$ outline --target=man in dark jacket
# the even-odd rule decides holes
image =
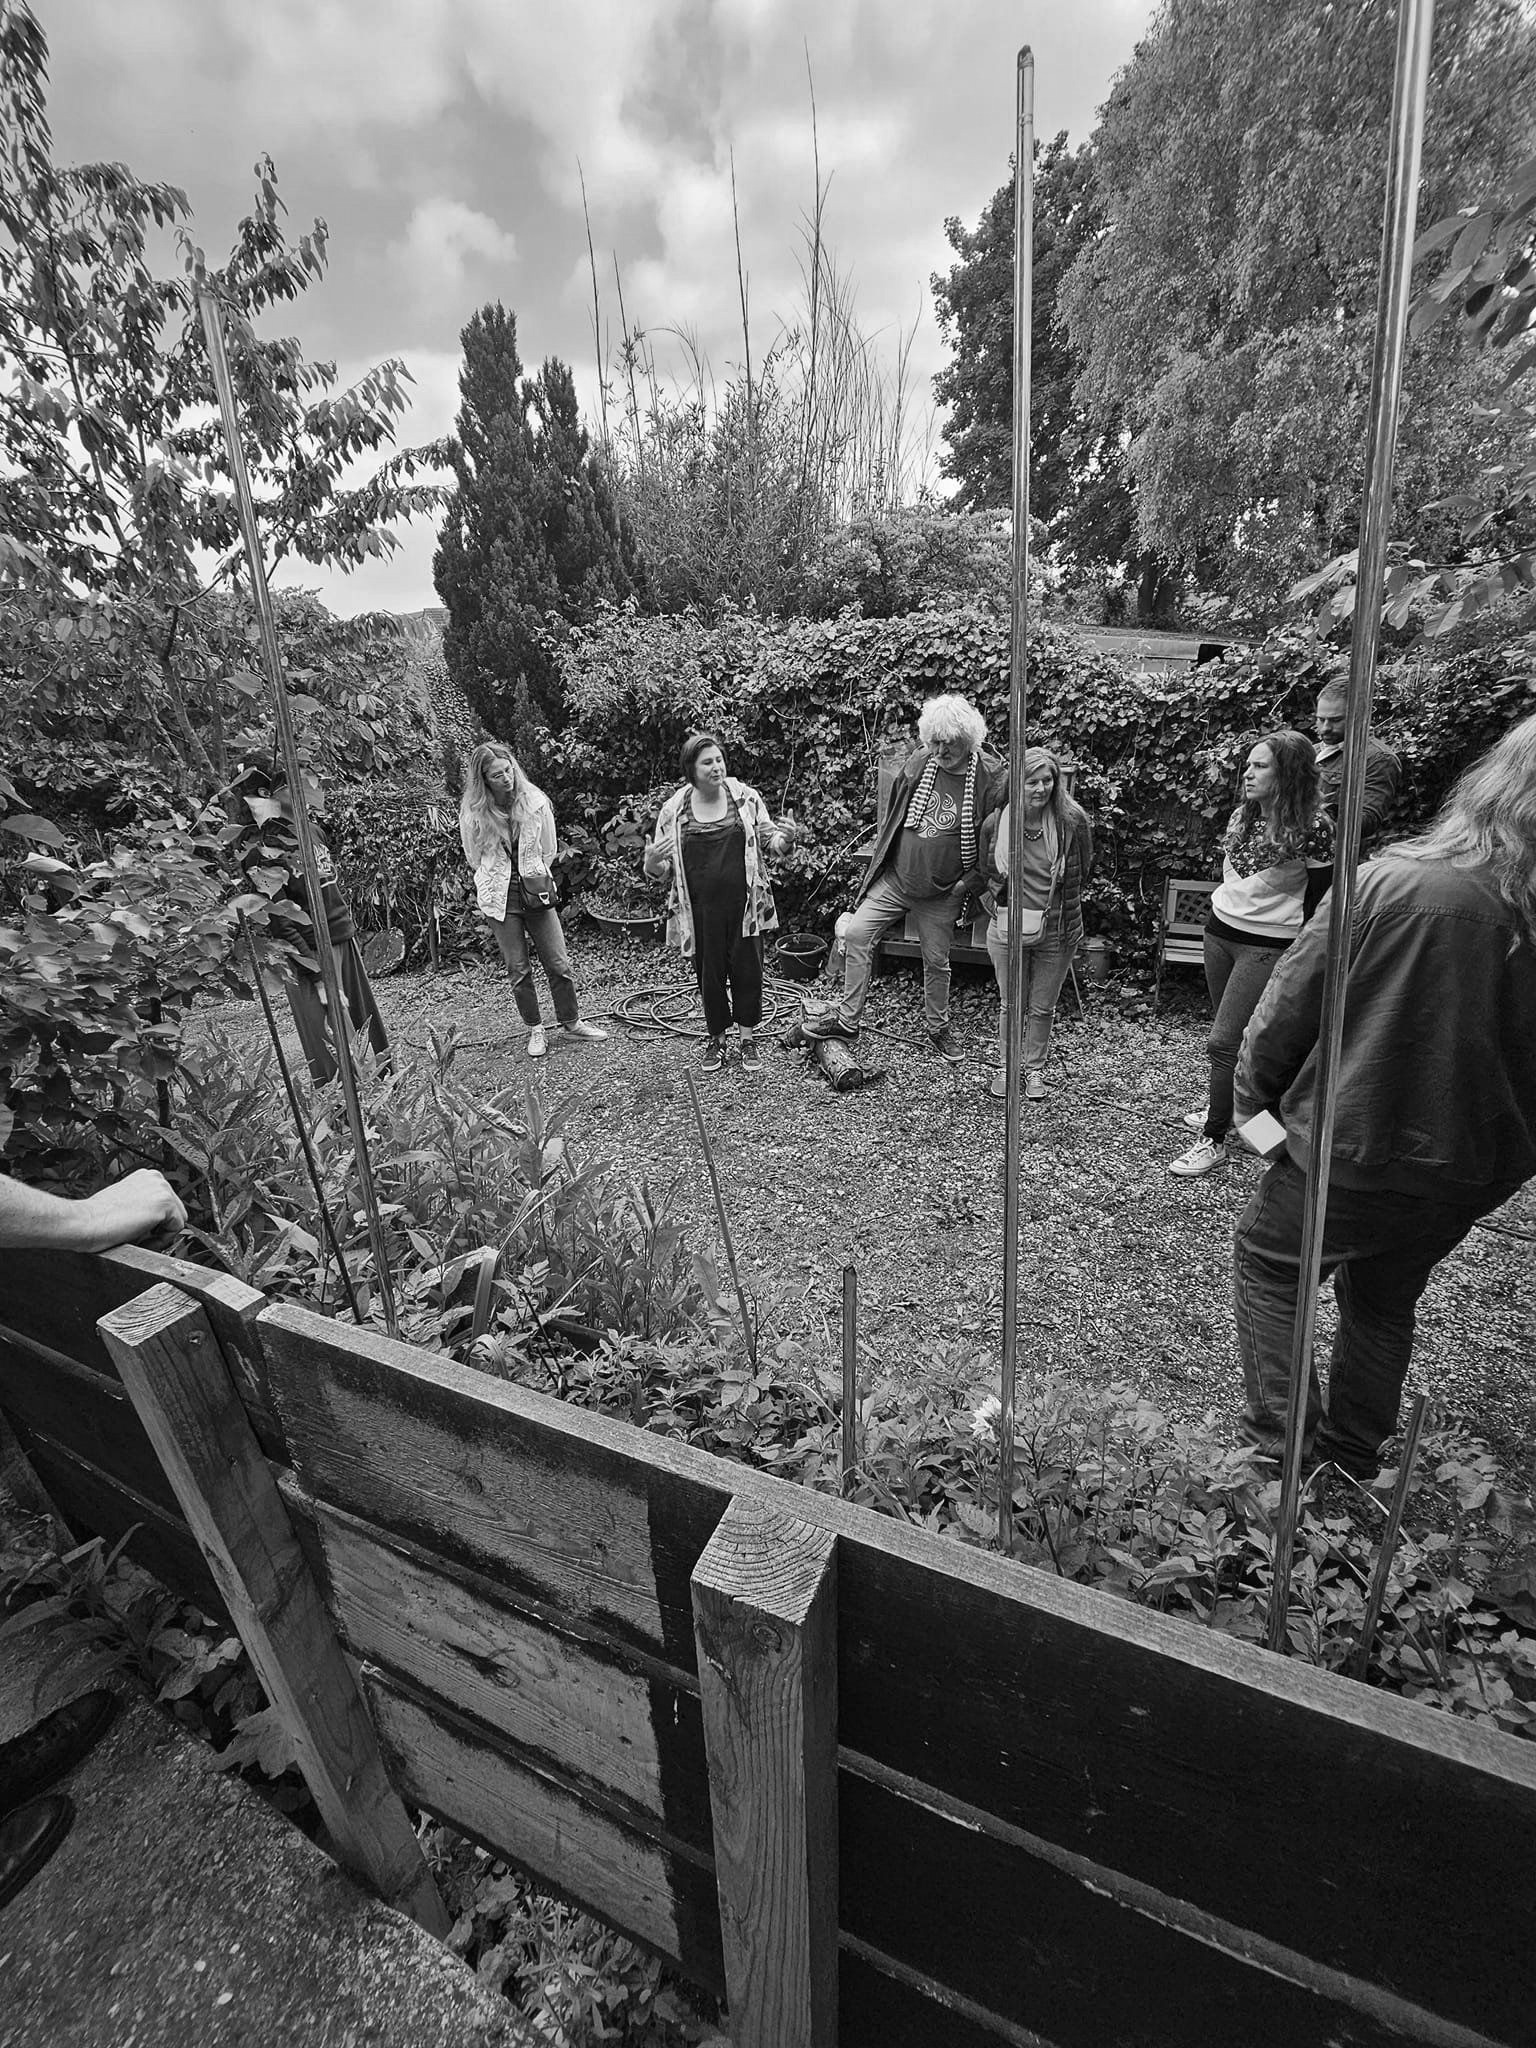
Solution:
[[[1393,1434],[1412,1347],[1416,1304],[1436,1263],[1536,1172],[1536,716],[1523,721],[1459,782],[1431,829],[1360,870],[1353,923],[1321,1270],[1333,1279],[1339,1314],[1325,1414],[1312,1372],[1304,1447],[1359,1479],[1375,1478],[1381,1444]],[[1283,1447],[1300,1258],[1305,1175],[1312,1145],[1317,1048],[1332,903],[1330,896],[1276,969],[1244,1037],[1235,1080],[1238,1123],[1267,1108],[1281,1116],[1287,1142],[1238,1222],[1234,1250],[1235,1315],[1246,1386],[1245,1435],[1267,1453]]]
[[[1320,808],[1335,822],[1342,783],[1348,692],[1343,680],[1328,682],[1317,697],[1315,707]],[[1365,785],[1359,842],[1362,855],[1368,853],[1376,836],[1396,801],[1402,771],[1397,756],[1374,736],[1367,735]]]
[[[980,712],[960,695],[942,694],[929,699],[919,719],[919,744],[882,795],[874,843],[846,934],[845,984],[841,1004],[806,1023],[807,1036],[856,1039],[873,972],[874,952],[885,932],[910,912],[918,926],[924,972],[925,1019],[930,1043],[943,1058],[957,1063],[962,1053],[949,1027],[950,951],[956,924],[967,898],[980,889],[979,841],[982,822],[1007,794],[1001,759],[983,748],[986,727]]]

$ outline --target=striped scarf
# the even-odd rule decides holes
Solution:
[[[968,873],[975,867],[978,847],[975,814],[975,791],[979,756],[974,752],[969,759],[961,805],[960,823],[962,871]],[[921,825],[933,800],[940,766],[935,754],[929,756],[907,808],[903,823],[906,829],[916,829]]]

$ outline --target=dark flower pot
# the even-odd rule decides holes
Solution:
[[[599,930],[610,936],[648,941],[658,940],[664,932],[666,919],[663,915],[652,912],[633,912],[621,914],[598,910],[588,907],[585,914]]]
[[[790,980],[805,981],[813,980],[820,971],[828,953],[828,940],[809,932],[789,932],[781,936],[774,950],[774,964],[777,972]]]

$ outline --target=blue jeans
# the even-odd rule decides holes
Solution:
[[[1049,1053],[1055,1008],[1076,947],[1066,944],[1061,931],[1046,929],[1023,953],[1025,1028],[1021,1060],[1025,1071],[1043,1069]],[[1004,1065],[1007,994],[1007,941],[994,939],[989,928],[987,945],[1000,991],[998,1066]]]
[[[963,895],[955,891],[931,898],[911,898],[887,872],[880,875],[854,912],[845,936],[846,954],[844,995],[839,1007],[840,1022],[851,1028],[857,1025],[869,992],[875,948],[890,926],[910,911],[917,922],[923,963],[925,1024],[931,1033],[941,1029],[949,1022],[950,952]]]
[[[1324,1219],[1321,1277],[1332,1277],[1338,1312],[1325,1414],[1315,1367],[1310,1366],[1304,1447],[1364,1480],[1375,1476],[1381,1444],[1396,1430],[1401,1393],[1411,1357],[1416,1305],[1434,1268],[1497,1201],[1449,1202],[1391,1192],[1359,1190],[1331,1184]],[[1297,1301],[1306,1177],[1285,1155],[1269,1167],[1238,1222],[1234,1242],[1234,1310],[1246,1392],[1241,1431],[1257,1448],[1278,1456],[1283,1447]]]
[[[1209,1060],[1208,1107],[1204,1136],[1220,1144],[1232,1124],[1234,1075],[1243,1037],[1266,985],[1286,948],[1235,943],[1207,932],[1204,939],[1204,966],[1213,1018],[1207,1042]]]
[[[578,1021],[579,1005],[559,913],[554,908],[532,911],[509,905],[506,916],[500,920],[490,920],[492,932],[508,972],[514,999],[523,1022],[531,1028],[541,1023],[541,1011],[533,976],[529,942],[543,965],[549,984],[557,1022],[566,1027]]]

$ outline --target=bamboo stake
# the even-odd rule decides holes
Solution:
[[[755,1373],[757,1362],[757,1338],[748,1313],[740,1281],[735,1250],[721,1191],[711,1145],[705,1124],[693,1073],[687,1072],[686,1077],[695,1122],[700,1138],[713,1195],[715,1209],[735,1293],[749,1363]]]
[[[245,913],[241,910],[238,921],[250,955],[256,988],[268,1027],[278,1066],[315,1196],[318,1211],[354,1321],[360,1325],[362,1319],[348,1268],[345,1263],[325,1198],[321,1178],[295,1086],[281,1042],[279,1030],[265,986],[250,927]]]
[[[1422,1434],[1428,1397],[1421,1391],[1416,1394],[1405,1433],[1404,1448],[1362,1620],[1360,1637],[1351,1667],[1351,1677],[1363,1681],[1367,1674],[1370,1653],[1379,1623],[1386,1592],[1391,1563],[1397,1547],[1412,1472]]]
[[[841,1450],[841,1490],[845,1495],[850,1491],[857,1465],[857,1276],[855,1267],[851,1264],[844,1266],[842,1280],[842,1367]]]
[[[1008,861],[1015,873],[1016,824],[1022,812],[1028,683],[1027,654],[1027,600],[1030,461],[1034,80],[1033,52],[1026,46],[1018,55],[1015,184],[1015,279],[1014,300],[1012,586]],[[1020,1166],[1023,1005],[1023,933],[1019,918],[1010,917],[1007,941],[1007,994],[1005,1008],[1005,1097],[1003,1303],[998,1519],[1001,1548],[1012,1555],[1015,1393],[1017,1373],[1019,1183]]]
[[[1350,664],[1343,779],[1338,808],[1329,942],[1318,1040],[1313,1122],[1301,1244],[1273,1584],[1266,1642],[1274,1652],[1284,1648],[1301,1478],[1301,1457],[1314,1344],[1363,799],[1383,582],[1392,506],[1393,467],[1408,316],[1434,0],[1401,0],[1374,350],[1361,538]]]
[[[398,1334],[398,1322],[386,1241],[371,1167],[344,994],[326,919],[313,833],[285,685],[273,611],[242,442],[220,306],[211,288],[199,285],[197,298],[214,380],[249,569],[267,677],[273,696],[277,728],[290,792],[296,834],[309,897],[315,945],[325,991],[386,1331],[392,1338]]]

